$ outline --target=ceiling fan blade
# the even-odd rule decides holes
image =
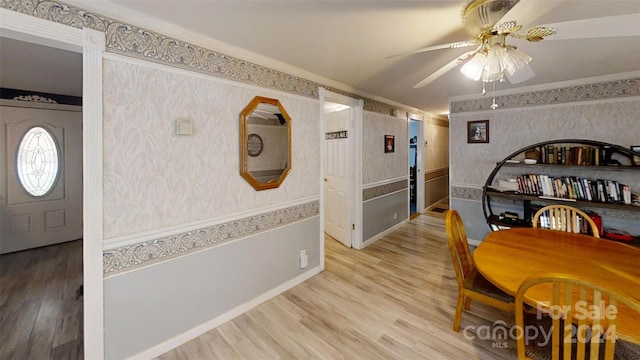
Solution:
[[[413,88],[415,89],[423,87],[434,81],[455,67],[459,65],[468,59],[480,49],[476,49],[476,50],[468,52],[458,57],[445,65],[414,86]]]
[[[541,1],[537,0],[520,0],[517,4],[510,9],[501,19],[501,21],[517,21],[517,23],[525,27],[532,25],[539,17],[554,9],[568,0]]]
[[[640,13],[630,14],[614,16],[586,19],[569,21],[547,24],[543,26],[556,29],[556,34],[544,39],[547,40],[556,40],[579,39],[595,38],[616,37],[640,36]]]
[[[435,50],[446,49],[450,48],[451,49],[467,47],[477,45],[480,43],[476,40],[465,40],[467,41],[454,42],[452,43],[436,45],[423,48],[404,53],[388,56],[387,59],[397,57],[404,56],[426,52]]]

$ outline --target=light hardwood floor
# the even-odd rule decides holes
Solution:
[[[307,281],[277,296],[242,315],[159,357],[159,360],[184,359],[516,359],[514,344],[487,339],[487,333],[494,321],[501,320],[510,325],[514,323],[512,315],[472,302],[470,311],[463,314],[460,333],[451,330],[456,298],[456,283],[444,231],[443,218],[423,215],[363,250],[348,249],[330,237],[326,239],[325,270]]]
[[[77,291],[82,283],[82,239],[61,244],[13,253],[0,256],[0,359],[32,359],[36,360],[57,359],[83,359],[82,300]]]

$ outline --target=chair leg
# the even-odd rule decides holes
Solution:
[[[458,296],[455,315],[454,314],[453,330],[457,332],[459,331],[459,327],[461,319],[463,308],[464,302],[465,304],[465,299],[463,295],[459,294]]]
[[[471,298],[467,297],[466,296],[464,303],[464,309],[468,311],[470,308]]]

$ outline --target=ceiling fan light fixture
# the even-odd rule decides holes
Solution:
[[[487,61],[487,57],[479,51],[467,62],[459,69],[464,75],[473,80],[476,81],[480,79],[483,73],[483,70]]]
[[[515,71],[519,70],[532,61],[532,57],[514,47],[508,46],[502,59],[504,66],[507,70],[512,76],[515,72]]]
[[[479,51],[466,63],[461,67],[460,71],[472,80],[476,81],[481,79],[485,82],[503,81],[506,74],[510,82],[515,83],[510,79],[517,79],[517,82],[525,81],[534,76],[533,72],[528,65],[532,60],[532,57],[513,46],[505,45],[503,41],[503,35],[486,39],[484,45],[484,49]],[[519,76],[516,73],[526,68],[530,70]]]
[[[484,69],[483,78],[488,77],[494,78],[497,74],[502,72],[501,60],[504,56],[504,49],[500,46],[494,46],[489,48],[487,56],[487,61]]]
[[[482,74],[482,81],[485,82],[493,82],[500,81],[504,78],[504,74],[503,71],[494,72],[490,72],[484,71]]]
[[[528,80],[534,77],[535,75],[534,71],[533,70],[529,64],[525,64],[522,68],[518,69],[517,73],[511,74],[507,73],[506,75],[508,79],[511,84],[517,84]]]

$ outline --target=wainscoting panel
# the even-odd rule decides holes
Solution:
[[[408,218],[408,191],[406,188],[400,191],[376,198],[372,200],[363,203],[363,242],[384,231],[400,223]]]
[[[108,278],[104,280],[105,336],[105,358],[110,359],[128,358],[182,334],[259,297],[286,282],[319,266],[320,262],[320,250],[318,246],[319,215],[296,223],[147,267]],[[307,268],[299,269],[299,251],[305,248],[310,259]]]

